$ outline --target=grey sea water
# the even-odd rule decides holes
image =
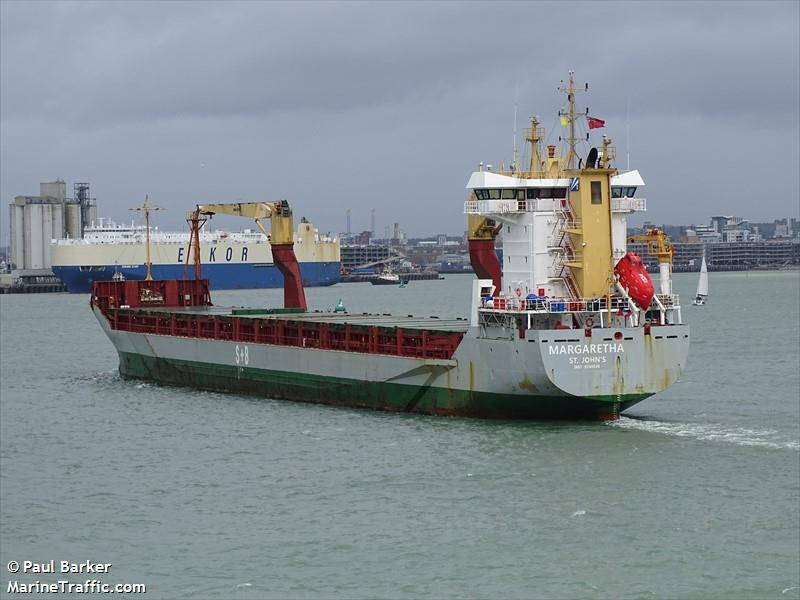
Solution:
[[[109,574],[89,576],[107,583],[145,583],[151,598],[800,598],[800,272],[710,274],[711,303],[703,308],[689,306],[697,275],[678,275],[675,281],[693,337],[688,369],[675,387],[634,407],[614,423],[489,422],[348,410],[122,381],[116,371],[116,354],[89,311],[87,295],[0,296],[0,585],[5,596],[9,580],[55,582],[64,575],[10,575],[8,561],[91,560],[114,564]],[[354,284],[306,290],[313,308],[331,308],[341,297],[349,310],[466,317],[471,277],[462,275],[431,282],[413,282],[405,289]],[[216,304],[279,305],[281,291],[216,292]]]

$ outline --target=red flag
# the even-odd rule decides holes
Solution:
[[[605,126],[605,121],[597,118],[591,117],[587,115],[587,120],[589,129],[601,128]]]

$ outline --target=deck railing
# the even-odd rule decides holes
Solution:
[[[584,298],[578,299],[548,298],[532,300],[521,298],[500,298],[482,300],[478,310],[486,312],[530,312],[543,314],[556,313],[595,313],[609,310],[608,298],[603,297],[590,299]],[[610,309],[615,312],[627,313],[631,310],[627,298],[616,296],[611,298]],[[666,309],[676,308],[680,307],[678,295],[666,295],[658,294],[657,298]],[[661,310],[654,298],[649,310]]]
[[[551,210],[555,208],[554,199],[506,199],[472,200],[465,201],[464,210],[465,214],[517,213],[544,210]],[[611,203],[612,212],[623,212],[646,211],[646,198],[612,198]]]
[[[501,214],[530,212],[548,210],[554,210],[553,199],[493,199],[489,200],[471,200],[465,201],[464,208],[465,214]]]
[[[623,197],[625,198],[612,198],[612,212],[627,212],[646,211],[646,199],[637,197],[633,198]]]
[[[660,308],[657,304],[656,299],[666,308],[674,308],[680,306],[679,295],[675,294],[656,294],[651,304],[650,308],[655,309]]]

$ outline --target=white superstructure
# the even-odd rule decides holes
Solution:
[[[521,178],[480,170],[471,175],[466,187],[477,199],[465,201],[465,213],[484,216],[502,225],[500,232],[503,252],[503,264],[502,293],[509,297],[526,297],[530,294],[541,296],[569,298],[571,294],[567,281],[570,269],[562,263],[578,258],[585,248],[570,248],[570,239],[566,232],[582,225],[572,216],[569,201],[571,179],[567,178]],[[626,253],[627,216],[633,212],[646,210],[646,199],[636,196],[637,189],[645,185],[638,171],[634,170],[611,177],[612,214],[611,218],[613,253],[616,261]]]

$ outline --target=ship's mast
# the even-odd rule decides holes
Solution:
[[[518,154],[516,137],[517,123],[517,108],[515,104],[514,119],[513,147],[513,155],[511,168],[511,172],[515,173],[519,170],[518,161]]]
[[[146,272],[145,281],[152,281],[151,266],[150,243],[150,234],[149,215],[151,211],[165,210],[163,208],[150,206],[149,201],[149,196],[146,195],[144,203],[141,207],[130,208],[129,210],[140,211],[144,211],[146,230]]]
[[[187,220],[190,230],[189,247],[187,253],[184,274],[184,278],[186,278],[186,271],[189,261],[189,254],[193,254],[194,274],[195,281],[201,279],[200,238],[200,230],[207,221],[207,217],[201,214],[199,208],[187,214]]]
[[[603,145],[602,156],[600,159],[599,164],[600,168],[609,168],[611,159],[613,158],[612,153],[610,146],[612,142],[609,136],[603,135],[602,144]]]
[[[540,170],[541,153],[540,144],[543,134],[542,129],[538,127],[539,123],[537,116],[530,119],[530,129],[525,131],[526,137],[526,141],[531,145],[531,151],[529,169],[529,177]]]
[[[513,130],[513,155],[511,168],[511,172],[515,173],[519,171],[518,153],[517,144],[517,123],[518,101],[518,84],[515,88],[514,115]]]
[[[571,169],[575,168],[578,161],[578,155],[576,149],[577,140],[575,136],[575,117],[586,116],[587,112],[575,112],[575,96],[576,90],[574,86],[574,71],[569,71],[568,83],[559,87],[559,91],[566,92],[568,101],[568,109],[566,113],[560,110],[559,117],[567,119],[569,128],[568,147],[569,145],[566,168]],[[587,83],[584,91],[588,91],[588,83]]]

